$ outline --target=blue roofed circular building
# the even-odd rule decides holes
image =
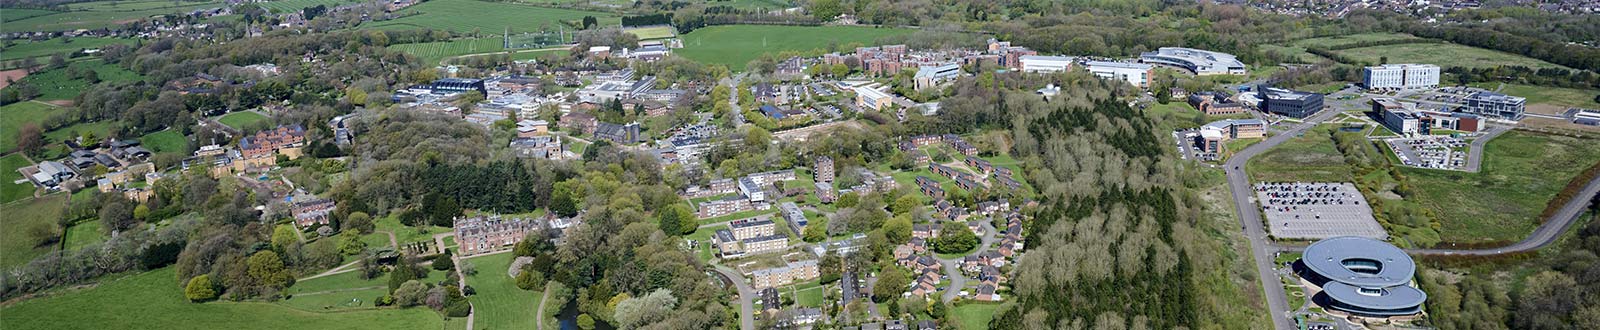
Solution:
[[[1293,265],[1301,277],[1322,288],[1322,292],[1313,297],[1314,301],[1331,309],[1362,316],[1386,317],[1418,314],[1427,297],[1424,292],[1410,285],[1416,269],[1414,262],[1404,251],[1388,243],[1368,238],[1348,236],[1325,239],[1312,244],[1306,248],[1300,260]]]

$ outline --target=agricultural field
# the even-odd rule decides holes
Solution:
[[[28,31],[63,31],[81,29],[95,29],[113,27],[128,23],[134,22],[154,16],[189,12],[198,9],[214,8],[222,6],[222,2],[203,2],[199,3],[189,2],[176,6],[170,1],[137,1],[133,2],[118,2],[113,7],[112,2],[91,2],[78,5],[87,10],[63,12],[30,17],[18,20],[6,20],[5,32]]]
[[[216,120],[221,123],[235,129],[242,129],[249,125],[268,120],[266,116],[250,111],[239,111],[224,115]]]
[[[704,63],[727,65],[731,70],[742,71],[747,63],[765,53],[776,53],[786,51],[819,52],[832,44],[842,45],[851,43],[874,44],[877,39],[887,36],[906,34],[914,31],[909,29],[899,29],[835,26],[812,27],[794,26],[728,25],[703,28],[680,36],[685,47],[674,52],[678,55]]]
[[[640,40],[646,40],[670,38],[676,36],[676,32],[674,28],[670,26],[649,26],[651,27],[632,28],[626,29],[625,32],[633,34]]]
[[[1432,209],[1441,219],[1440,233],[1446,242],[1514,241],[1522,238],[1541,222],[1539,217],[1554,196],[1582,171],[1593,164],[1600,163],[1600,142],[1592,138],[1584,139],[1517,131],[1511,131],[1489,141],[1485,148],[1482,171],[1471,173],[1402,167],[1400,171],[1409,177],[1418,192],[1412,199]]]
[[[60,234],[60,230],[55,223],[65,208],[69,194],[57,194],[0,205],[0,214],[5,214],[5,217],[0,217],[0,252],[0,269],[8,269],[12,267],[25,264],[34,258],[54,250],[58,245],[51,243],[42,245],[35,235],[36,231],[49,230]],[[11,321],[4,322],[10,327]],[[7,312],[0,312],[0,314],[10,314]]]
[[[20,153],[13,153],[0,158],[0,204],[6,203],[31,197],[36,189],[29,183],[16,183],[14,182],[23,179],[23,176],[17,169],[31,165],[28,159]]]
[[[37,60],[41,63],[46,63],[50,55],[71,53],[86,49],[95,49],[114,44],[123,44],[130,45],[135,43],[135,39],[115,38],[81,37],[77,38],[55,38],[42,41],[30,41],[26,40],[14,41],[8,41],[8,45],[0,49],[0,61],[8,61],[31,57],[44,57]]]
[[[1413,39],[1421,39],[1408,34],[1392,33],[1364,33],[1358,34],[1323,37],[1296,40],[1289,45],[1303,48],[1310,46],[1318,46],[1327,47],[1365,42]]]
[[[97,1],[78,3],[68,5],[69,9],[74,10],[97,11],[128,11],[158,9],[181,7],[182,5],[175,6],[176,1],[156,0],[137,0],[133,1]],[[209,1],[205,3],[220,4],[219,2],[211,2]]]
[[[159,132],[148,134],[140,138],[142,145],[154,153],[176,152],[177,153],[187,153],[187,142],[186,137],[179,132],[171,129],[167,129]]]
[[[557,30],[562,21],[580,21],[586,16],[595,16],[601,26],[616,25],[620,23],[620,17],[606,13],[541,7],[519,4],[470,0],[434,0],[415,5],[402,10],[400,14],[422,13],[393,20],[371,22],[363,25],[362,29],[374,29],[397,30],[429,28],[464,33],[469,33],[476,29],[485,34],[503,34],[508,27],[511,32],[540,32],[542,27],[546,30]]]
[[[396,309],[392,308],[335,312],[315,312],[286,307],[278,303],[254,302],[225,302],[191,303],[183,297],[174,269],[170,267],[152,271],[104,280],[99,285],[59,292],[55,295],[28,299],[0,309],[0,323],[6,324],[8,329],[57,329],[66,324],[85,329],[168,329],[183,328],[206,329],[283,329],[287,328],[362,329],[443,328],[445,323],[437,313],[425,308]]]
[[[4,15],[0,15],[0,22],[8,23],[25,19],[35,17],[59,13],[60,12],[41,9],[31,9],[7,8]]]
[[[66,69],[55,69],[32,73],[20,80],[20,83],[30,84],[38,89],[40,94],[37,100],[44,101],[52,101],[73,100],[91,85],[87,80],[71,77]],[[87,61],[71,63],[68,67],[75,67],[81,70],[85,69],[94,70],[97,78],[103,81],[135,81],[143,78],[139,74],[119,66],[96,59]]]
[[[342,5],[355,2],[347,0],[275,0],[277,1],[259,2],[257,5],[274,13],[287,13],[299,11],[307,7],[313,7],[319,5],[324,5],[330,9]]]
[[[503,39],[498,37],[488,37],[476,39],[460,39],[442,42],[400,44],[388,46],[389,49],[404,52],[419,57],[426,64],[438,63],[445,58],[463,55],[504,51]]]
[[[1421,63],[1434,64],[1444,67],[1456,67],[1487,68],[1499,66],[1522,66],[1536,69],[1543,68],[1565,68],[1559,65],[1510,53],[1449,43],[1414,43],[1338,50],[1337,53],[1370,63],[1379,63],[1382,57],[1388,57],[1388,63]]]
[[[501,253],[463,260],[473,263],[478,271],[477,275],[466,277],[468,285],[476,289],[477,294],[471,297],[475,309],[475,327],[482,329],[532,329],[537,321],[535,317],[544,292],[523,290],[517,287],[513,278],[507,273],[514,255],[510,253]]]
[[[0,132],[16,132],[27,123],[37,123],[57,112],[57,108],[40,102],[20,102],[11,104],[0,106]],[[0,134],[0,151],[8,151],[16,148],[16,134]]]

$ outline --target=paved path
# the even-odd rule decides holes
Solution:
[[[317,278],[340,274],[357,270],[349,267],[357,265],[362,262],[360,259],[352,262],[339,266],[319,274],[303,278],[298,279],[295,281],[300,282]]]
[[[1468,152],[1469,153],[1466,166],[1462,170],[1475,173],[1480,171],[1483,154],[1486,144],[1492,139],[1505,132],[1510,130],[1510,128],[1499,126],[1488,126],[1484,135],[1474,139]]]
[[[947,277],[951,280],[951,284],[947,286],[940,300],[945,302],[949,302],[958,297],[960,291],[964,290],[969,279],[967,275],[963,274],[960,269],[962,260],[959,258],[952,258],[950,259],[938,259],[945,271]],[[982,224],[983,233],[980,236],[980,243],[979,247],[967,256],[976,256],[981,254],[987,252],[996,240],[995,236],[998,234],[998,230],[993,227],[991,222],[985,220]],[[958,223],[954,224],[965,226],[965,224]]]
[[[1228,160],[1224,167],[1237,214],[1251,248],[1272,321],[1276,329],[1294,329],[1294,322],[1289,318],[1290,308],[1278,275],[1274,270],[1275,254],[1279,252],[1298,251],[1304,248],[1280,246],[1268,238],[1262,222],[1262,217],[1252,198],[1250,180],[1244,169],[1249,159],[1302,133],[1306,130],[1340,113],[1332,110],[1319,113],[1281,134],[1276,135],[1241,151]],[[1424,255],[1492,255],[1533,250],[1550,244],[1579,216],[1596,194],[1600,192],[1600,178],[1595,178],[1586,184],[1577,196],[1567,202],[1528,237],[1519,242],[1506,247],[1472,250],[1436,249],[1406,249],[1408,253]],[[1482,150],[1480,146],[1473,150]]]
[[[536,330],[543,330],[544,310],[545,310],[544,305],[548,300],[550,293],[550,287],[552,282],[547,282],[543,291],[536,315]],[[468,330],[471,330],[470,324]],[[469,324],[471,323],[469,318]]]
[[[721,265],[712,265],[714,270],[723,276],[725,280],[734,284],[739,294],[740,314],[740,329],[747,330],[752,330],[756,329],[754,318],[754,305],[753,300],[757,293],[748,284],[743,281],[743,277],[739,272]]]

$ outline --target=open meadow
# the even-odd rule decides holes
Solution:
[[[24,125],[30,123],[36,124],[60,111],[59,108],[47,104],[36,102],[19,102],[11,104],[0,106],[0,132],[17,132]],[[10,151],[16,148],[16,134],[0,134],[0,152]]]
[[[1432,209],[1441,219],[1440,235],[1448,242],[1515,241],[1524,237],[1541,223],[1541,214],[1557,193],[1586,168],[1600,162],[1600,140],[1512,131],[1490,140],[1485,148],[1482,170],[1478,173],[1423,169],[1402,167],[1401,171],[1409,177],[1418,191],[1417,196],[1410,198]]]
[[[91,85],[87,80],[71,77],[67,69],[63,68],[32,73],[18,81],[35,87],[40,93],[36,100],[43,101],[68,101],[73,100]],[[105,81],[123,82],[141,80],[142,76],[134,72],[113,64],[108,64],[98,59],[70,63],[68,68],[76,68],[76,70],[93,70],[97,79]]]
[[[727,65],[731,70],[742,71],[747,63],[765,53],[777,53],[787,51],[811,52],[820,53],[831,44],[842,45],[853,43],[872,45],[877,39],[887,36],[906,34],[914,30],[861,27],[833,26],[812,27],[798,26],[733,25],[701,28],[680,36],[685,47],[674,51],[679,56],[705,63]]]
[[[437,312],[424,308],[395,309],[391,308],[333,312],[314,312],[284,306],[279,303],[255,302],[225,302],[191,303],[185,299],[173,268],[169,267],[143,273],[110,277],[93,286],[79,289],[62,289],[48,296],[25,300],[0,309],[0,321],[9,329],[278,329],[296,328],[317,329],[440,329],[446,325]]]
[[[670,38],[676,36],[676,32],[672,26],[648,26],[650,27],[629,28],[624,31],[633,34],[640,40],[646,40]]]
[[[1349,182],[1354,179],[1349,166],[1345,163],[1343,154],[1337,150],[1329,134],[1333,126],[1323,125],[1306,131],[1302,135],[1289,140],[1251,159],[1245,169],[1253,182],[1307,181],[1330,182]]]
[[[274,13],[286,13],[299,11],[307,7],[313,7],[319,5],[323,5],[329,8],[356,2],[349,0],[276,0],[274,1],[260,2],[256,4]]]
[[[445,58],[462,55],[505,51],[502,37],[488,37],[475,39],[459,39],[450,41],[406,44],[399,44],[388,46],[389,49],[403,52],[417,56],[425,63],[430,64],[437,63]]]
[[[1413,43],[1348,49],[1336,51],[1337,53],[1370,63],[1380,63],[1381,57],[1388,57],[1388,63],[1419,63],[1434,64],[1443,67],[1489,68],[1499,66],[1522,66],[1536,69],[1543,68],[1565,68],[1559,65],[1544,61],[1510,53],[1449,43]]]
[[[13,153],[0,158],[0,203],[8,203],[26,198],[31,197],[35,189],[30,183],[16,183],[16,181],[23,179],[23,176],[17,169],[31,165],[27,158],[21,154]]]
[[[69,195],[62,193],[58,193],[39,198],[26,200],[0,205],[0,214],[7,215],[0,218],[0,252],[0,269],[8,269],[15,266],[26,264],[34,258],[54,250],[58,246],[52,242],[41,244],[34,232],[43,230],[60,231],[55,223],[64,209]]]
[[[117,44],[133,45],[136,39],[116,38],[82,37],[76,38],[54,38],[41,41],[15,40],[11,45],[0,48],[0,61],[8,61],[30,57],[39,57],[39,63],[46,63],[49,56],[57,54],[67,54],[86,49],[97,49],[108,45]]]
[[[511,33],[525,32],[556,31],[561,25],[561,21],[580,21],[586,16],[595,16],[603,26],[620,24],[620,18],[612,14],[605,13],[542,7],[510,3],[472,0],[433,0],[408,7],[398,13],[408,16],[392,20],[371,22],[361,25],[362,29],[375,29],[396,30],[429,28],[470,34],[475,28],[484,34],[503,34],[508,28]]]
[[[172,1],[134,1],[130,2],[120,2],[114,6],[109,2],[92,2],[75,5],[86,9],[81,11],[55,12],[51,14],[34,16],[13,21],[8,18],[5,22],[4,32],[27,31],[64,31],[80,29],[98,29],[118,26],[154,16],[189,12],[194,10],[221,7],[222,2],[183,2],[175,6]],[[31,11],[26,14],[39,14]]]

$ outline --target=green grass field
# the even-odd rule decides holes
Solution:
[[[6,8],[4,15],[0,15],[0,22],[8,23],[34,17],[55,14],[60,12],[41,9],[32,9]]]
[[[85,49],[95,49],[114,44],[135,44],[135,39],[113,38],[79,37],[81,38],[55,38],[42,41],[32,41],[22,40],[11,46],[0,48],[0,61],[7,61],[29,57],[46,57],[38,59],[41,64],[47,62],[48,56],[75,52]]]
[[[375,29],[396,30],[430,28],[465,33],[469,33],[476,29],[485,34],[503,34],[508,27],[512,33],[525,32],[539,32],[542,26],[547,26],[550,31],[557,30],[561,25],[560,21],[581,21],[586,15],[598,18],[601,26],[613,26],[620,23],[620,18],[614,15],[605,13],[541,7],[519,4],[470,0],[433,0],[408,7],[398,12],[403,15],[414,13],[422,13],[393,20],[378,21],[361,25],[362,29]]]
[[[1584,169],[1600,161],[1600,141],[1513,131],[1504,134],[1487,143],[1482,170],[1478,173],[1402,168],[1402,172],[1410,177],[1419,194],[1412,199],[1434,210],[1441,218],[1441,237],[1450,242],[1471,242],[1481,240],[1515,241],[1524,237],[1541,222],[1538,218],[1551,200],[1568,182]]]
[[[950,311],[958,321],[959,329],[968,330],[976,330],[987,329],[990,321],[994,316],[995,312],[999,309],[1000,305],[992,303],[969,302],[953,307]]]
[[[516,287],[513,279],[507,273],[514,254],[502,253],[467,260],[476,265],[479,274],[467,277],[468,285],[476,289],[478,293],[471,298],[476,309],[474,322],[477,329],[527,329],[535,327],[535,317],[543,291],[527,291]]]
[[[1540,60],[1503,52],[1455,44],[1423,43],[1416,43],[1347,49],[1336,52],[1340,54],[1371,63],[1379,63],[1382,57],[1388,57],[1388,63],[1425,63],[1448,67],[1486,68],[1506,65],[1536,68],[1564,68],[1561,66]]]
[[[505,50],[503,40],[497,37],[490,38],[470,39],[461,39],[443,42],[436,42],[390,45],[389,49],[403,52],[417,56],[430,65],[448,57],[470,54],[497,52]]]
[[[256,4],[275,13],[286,13],[299,11],[307,7],[311,7],[319,5],[323,5],[331,9],[334,7],[353,2],[346,0],[279,0],[257,3]]]
[[[633,34],[641,40],[645,40],[671,38],[676,35],[676,31],[671,26],[650,26],[652,27],[634,28],[625,29],[625,32]]]
[[[164,153],[168,152],[183,153],[187,153],[187,141],[185,136],[175,130],[168,129],[157,132],[148,134],[140,138],[142,145],[148,149],[155,153]]]
[[[178,7],[183,5],[174,6],[175,1],[159,0],[137,0],[133,1],[96,1],[71,4],[67,7],[72,10],[101,11],[126,11],[141,10],[160,9]]]
[[[92,2],[79,5],[93,10],[81,11],[71,11],[30,17],[14,21],[7,19],[5,31],[63,31],[81,29],[94,29],[114,27],[133,22],[153,16],[189,12],[196,9],[221,7],[221,2],[187,2],[174,7],[171,1],[138,1],[134,2],[123,2],[111,7],[110,2]],[[38,14],[32,11],[28,14]]]
[[[153,271],[110,279],[90,288],[65,291],[55,295],[22,301],[0,310],[0,321],[9,329],[275,329],[297,328],[318,329],[439,329],[446,325],[437,313],[425,308],[395,309],[391,308],[341,312],[316,312],[301,310],[274,303],[254,302],[225,302],[191,303],[182,297],[182,290],[173,269],[169,267]]]
[[[0,218],[0,269],[8,269],[14,266],[25,264],[38,256],[54,250],[55,244],[39,246],[31,233],[37,227],[47,227],[57,231],[55,222],[60,216],[68,198],[68,194],[55,194],[44,197],[6,204],[0,207],[0,214],[7,215]]]
[[[258,113],[247,111],[237,111],[222,116],[217,120],[221,123],[235,129],[241,129],[248,125],[267,120],[267,117]]]
[[[1514,84],[1504,84],[1501,92],[1508,95],[1518,96],[1527,98],[1527,105],[1538,105],[1545,104],[1563,107],[1577,107],[1593,109],[1600,109],[1600,103],[1595,102],[1595,97],[1600,91],[1580,89],[1526,85]],[[1499,83],[1475,83],[1471,86],[1493,90],[1502,84]]]
[[[49,116],[57,112],[58,108],[46,104],[35,102],[21,102],[0,106],[0,132],[8,132],[0,135],[0,152],[16,149],[16,134],[10,132],[16,132],[27,123],[38,123]]]
[[[1334,127],[1325,125],[1308,130],[1303,134],[1269,150],[1250,160],[1246,169],[1254,182],[1305,181],[1334,182],[1350,182],[1353,178],[1350,169],[1344,161],[1343,155],[1335,148],[1334,143],[1328,133]]]
[[[73,100],[92,85],[87,81],[70,77],[67,69],[55,69],[33,73],[23,78],[21,82],[35,86],[41,93],[37,99],[41,101],[68,100]],[[81,69],[90,69],[96,71],[96,76],[102,81],[135,81],[143,78],[139,74],[116,65],[106,63],[98,59],[71,63],[69,66]]]
[[[29,161],[21,154],[13,153],[0,158],[0,203],[6,203],[31,197],[35,189],[31,184],[25,183],[18,184],[14,182],[23,178],[23,175],[16,170],[30,165]]]
[[[705,63],[726,65],[732,70],[743,71],[747,63],[764,53],[776,53],[786,51],[798,51],[807,52],[827,48],[830,43],[840,44],[857,43],[872,45],[881,37],[911,33],[910,29],[889,29],[835,26],[814,27],[749,25],[727,25],[702,28],[680,36],[684,41],[684,48],[675,51],[677,55]]]
[[[103,242],[108,238],[105,234],[101,232],[102,224],[96,220],[90,220],[73,225],[68,229],[64,238],[64,248],[67,250],[75,250],[93,244]]]
[[[48,142],[58,142],[68,140],[86,133],[91,133],[96,137],[103,138],[108,137],[118,124],[118,122],[109,120],[89,123],[80,123],[47,132],[44,135]]]
[[[1298,40],[1290,43],[1289,46],[1305,47],[1310,46],[1320,46],[1327,47],[1350,44],[1359,42],[1380,41],[1410,39],[1419,39],[1419,38],[1408,34],[1394,33],[1360,33],[1362,34],[1345,35],[1304,39]]]

